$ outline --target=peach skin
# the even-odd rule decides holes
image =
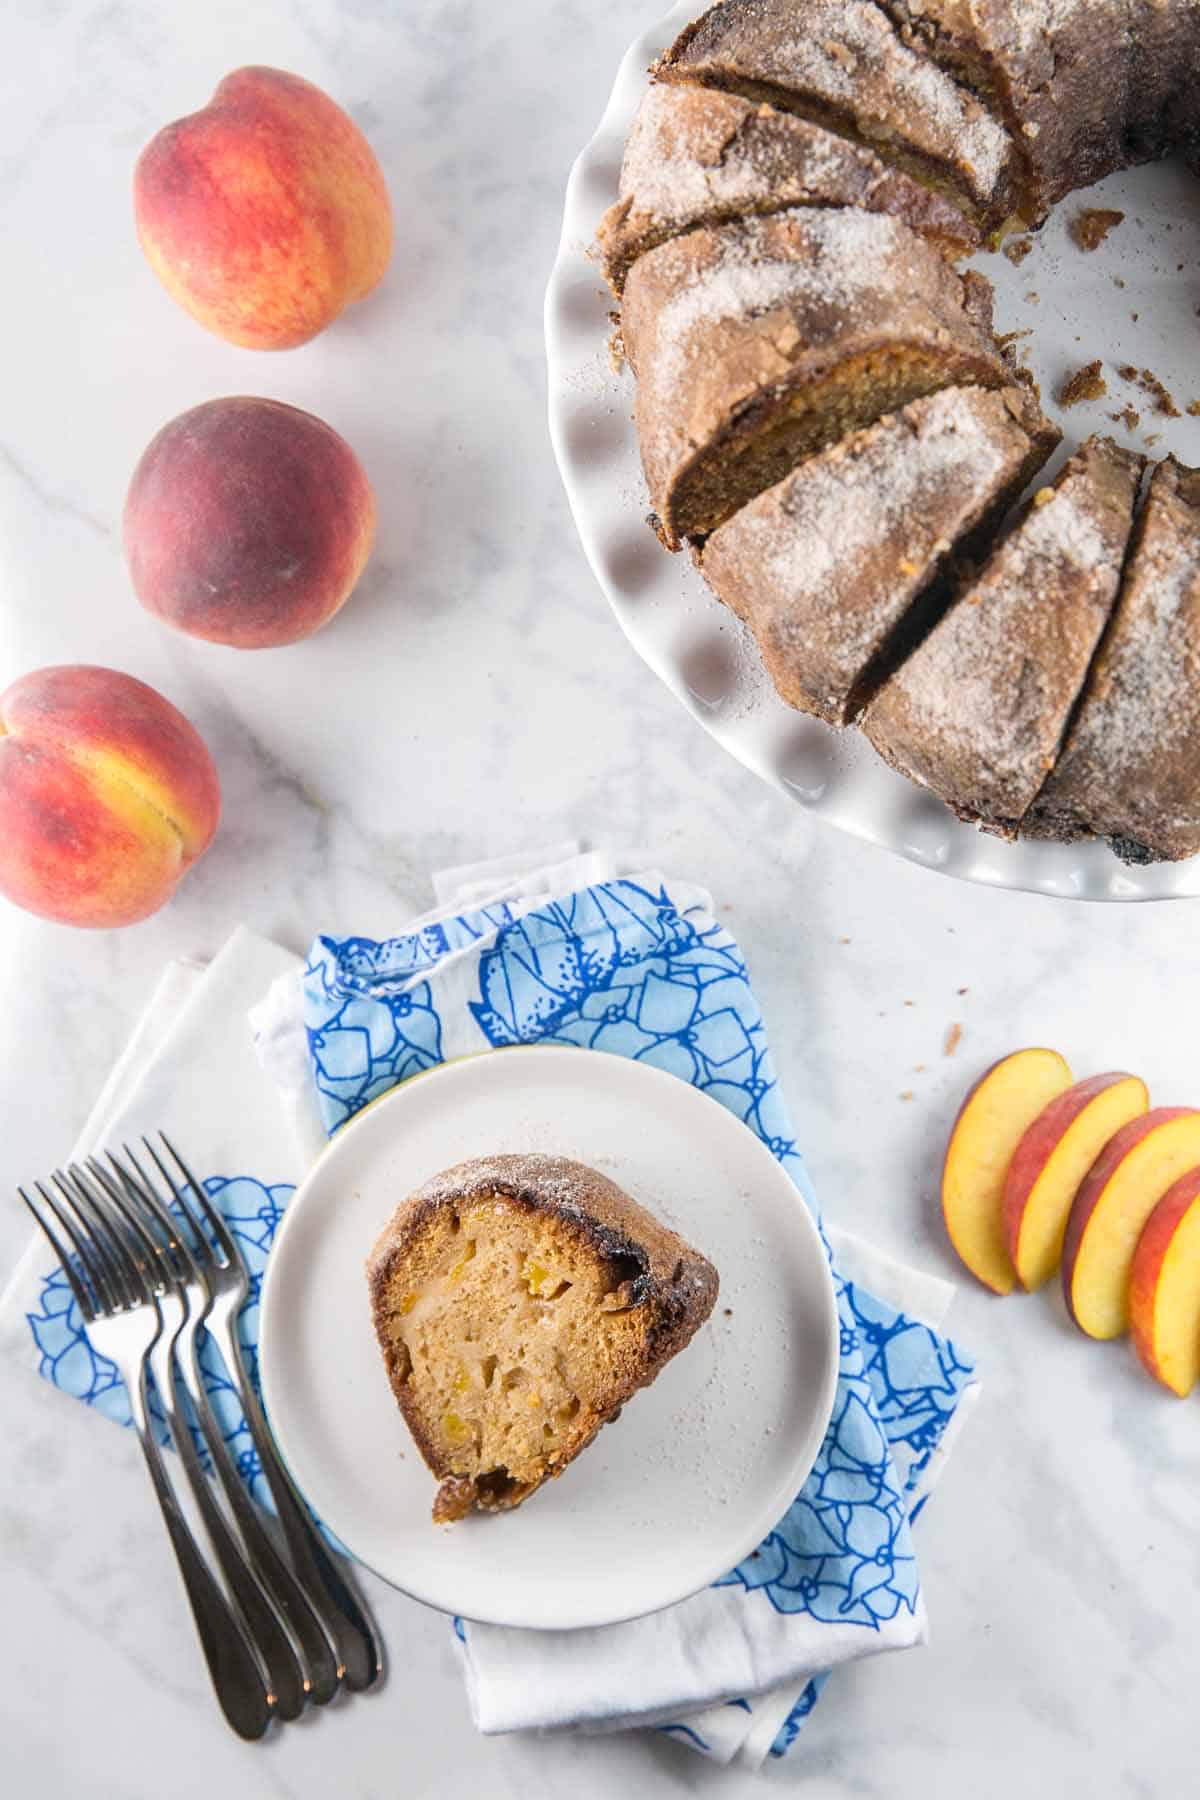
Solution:
[[[1092,1338],[1107,1339],[1122,1335],[1130,1323],[1130,1278],[1135,1249],[1145,1223],[1169,1187],[1200,1162],[1200,1110],[1160,1106],[1128,1122],[1105,1146],[1078,1190],[1067,1222],[1062,1259],[1063,1290],[1073,1321]]]
[[[169,294],[202,325],[233,344],[255,349],[283,349],[306,343],[379,283],[391,257],[392,217],[385,179],[367,140],[346,113],[318,87],[295,75],[262,66],[239,69],[222,80],[206,107],[161,129],[141,153],[133,178],[137,232],[147,259]]]
[[[152,440],[134,472],[124,511],[125,552],[134,588],[144,607],[163,621],[195,637],[244,649],[286,645],[309,636],[332,617],[347,600],[370,554],[375,530],[375,503],[368,479],[352,449],[333,429],[309,413],[265,398],[232,397],[207,402],[170,421]]]
[[[1130,1321],[1135,1350],[1147,1371],[1180,1397],[1187,1397],[1200,1377],[1200,1168],[1193,1168],[1175,1182],[1154,1208],[1142,1230],[1134,1253],[1130,1285]]]
[[[1071,1069],[1057,1052],[1042,1048],[1030,1048],[1013,1053],[991,1067],[969,1092],[952,1130],[943,1166],[942,1203],[947,1232],[959,1257],[981,1282],[1000,1295],[1010,1293],[1017,1281],[1004,1233],[1003,1193],[1008,1164],[1026,1130],[1051,1099],[1071,1086]]]
[[[220,800],[217,774],[204,743],[182,714],[153,689],[128,675],[100,667],[62,665],[20,677],[0,698],[0,893],[27,910],[58,922],[96,928],[126,925],[150,915],[170,897],[183,873],[206,850],[218,823]]]
[[[1140,1078],[1120,1073],[1103,1073],[1081,1081],[1050,1101],[1023,1135],[1009,1165],[1004,1184],[1004,1221],[1008,1250],[1022,1286],[1030,1292],[1044,1285],[1059,1266],[1066,1223],[1076,1192],[1103,1147],[1121,1126],[1149,1109],[1149,1093]]]

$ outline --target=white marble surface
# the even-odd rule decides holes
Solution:
[[[1122,1064],[1144,1072],[1160,1101],[1200,1100],[1194,904],[1100,909],[961,887],[821,831],[727,760],[635,660],[595,591],[573,537],[544,431],[540,307],[566,167],[601,108],[618,54],[649,15],[641,0],[412,3],[210,0],[203,6],[16,0],[0,14],[3,406],[0,410],[0,682],[49,661],[106,661],[157,683],[195,719],[220,761],[227,817],[215,849],[159,917],[121,935],[74,934],[6,909],[0,916],[0,1176],[10,1184],[61,1157],[164,959],[212,952],[239,918],[300,948],[316,929],[384,931],[427,902],[430,868],[561,835],[659,846],[667,866],[711,885],[750,958],[814,1175],[830,1214],[933,1270],[954,1273],[934,1207],[937,1152],[962,1085],[988,1059],[1026,1040],[1057,1043],[1082,1072]],[[389,1796],[727,1793],[793,1789],[815,1797],[1161,1796],[1194,1779],[1199,1415],[1150,1384],[1124,1345],[1097,1347],[1074,1335],[1054,1297],[999,1302],[964,1287],[953,1325],[983,1362],[988,1393],[918,1531],[933,1633],[929,1647],[838,1676],[795,1755],[760,1778],[719,1772],[666,1742],[482,1741],[471,1730],[445,1622],[371,1583],[393,1660],[387,1691],[246,1749],[217,1723],[131,1441],[19,1370],[0,1367],[0,1772],[13,1796]],[[385,287],[315,344],[282,357],[256,356],[211,340],[164,297],[136,250],[127,189],[135,151],[159,124],[200,104],[223,72],[254,60],[305,72],[351,106],[379,149],[398,205],[398,253]],[[230,390],[267,393],[313,408],[362,452],[381,499],[381,542],[362,591],[326,634],[290,651],[241,656],[166,633],[130,599],[116,529],[129,469],[154,428],[185,406]],[[0,1265],[26,1240],[22,1214],[0,1203]],[[941,1054],[950,1021],[965,1027],[956,1059]]]

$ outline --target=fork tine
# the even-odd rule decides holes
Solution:
[[[58,1258],[85,1323],[89,1323],[95,1318],[99,1306],[103,1305],[99,1288],[95,1288],[95,1297],[88,1294],[77,1274],[70,1254],[51,1225],[23,1187],[18,1186],[17,1192],[50,1244]],[[80,1265],[90,1281],[92,1277],[87,1263],[74,1232],[66,1222],[60,1220],[71,1239]],[[38,1187],[57,1217],[57,1211],[39,1182]]]
[[[245,1272],[244,1258],[222,1214],[212,1203],[203,1187],[164,1132],[159,1133],[160,1138],[179,1170],[187,1187],[191,1190],[228,1261]],[[183,1190],[170,1173],[147,1138],[143,1138],[143,1142],[171,1189],[178,1203],[195,1226],[196,1222],[193,1209]]]
[[[91,1158],[86,1172],[74,1164],[69,1171],[73,1180],[86,1180],[89,1173],[129,1228],[135,1233],[147,1262],[144,1272],[155,1286],[165,1281],[172,1283],[176,1280],[175,1271],[163,1246],[95,1158]]]
[[[103,1275],[108,1294],[105,1310],[112,1311],[131,1304],[135,1296],[131,1293],[126,1271],[106,1220],[91,1207],[80,1203],[89,1199],[86,1193],[81,1196],[70,1187],[63,1171],[55,1170],[50,1178],[82,1229],[93,1252],[93,1262],[98,1265]],[[56,1214],[66,1226],[68,1217],[56,1204]]]
[[[144,1209],[166,1242],[159,1245],[160,1252],[182,1264],[184,1276],[199,1278],[195,1261],[179,1227],[179,1223],[171,1214],[153,1183],[135,1156],[127,1150],[126,1154],[137,1174],[131,1173],[127,1163],[110,1150],[106,1152],[107,1159],[133,1204]],[[95,1157],[89,1159],[89,1165],[98,1179],[107,1181],[107,1175]]]

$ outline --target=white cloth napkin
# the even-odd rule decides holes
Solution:
[[[921,1642],[925,1612],[914,1578],[908,1604],[866,1628],[776,1606],[766,1583],[739,1580],[713,1589],[654,1617],[594,1632],[545,1634],[458,1624],[473,1714],[485,1732],[556,1726],[606,1731],[651,1723],[718,1761],[754,1764],[788,1749],[831,1667],[859,1655]],[[253,1268],[262,1269],[281,1210],[325,1137],[301,1009],[301,960],[266,940],[239,930],[209,967],[171,964],[95,1106],[73,1154],[164,1129],[181,1145],[234,1225]],[[878,1257],[850,1237],[832,1240],[842,1289],[913,1384],[901,1393],[901,1409],[940,1382],[936,1421],[923,1434],[878,1413],[878,1435],[890,1488],[910,1518],[931,1489],[977,1389],[965,1359],[936,1334],[951,1298],[951,1288]],[[530,871],[522,858],[440,877],[437,908],[413,927],[423,944],[441,944],[419,977],[435,993],[442,1024],[441,1058],[459,1054],[478,993],[480,960],[516,920],[535,932],[546,908],[565,894],[668,891],[657,875],[635,882],[609,857],[578,858],[563,844]],[[57,1385],[122,1421],[129,1417],[123,1389],[92,1351],[45,1245],[34,1238],[0,1299],[0,1344],[31,1360]],[[718,932],[705,894],[671,883],[670,899],[684,919]],[[213,1396],[236,1448],[241,1424],[226,1384],[214,1384]],[[833,1458],[825,1475],[851,1495],[866,1477]],[[787,1538],[772,1536],[763,1554],[784,1584]],[[457,944],[445,922],[466,916],[488,928]],[[252,1308],[243,1328],[253,1345],[258,1325]]]

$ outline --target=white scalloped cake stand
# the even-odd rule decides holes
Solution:
[[[570,172],[560,244],[545,302],[551,438],[585,553],[627,636],[641,656],[717,740],[746,765],[807,809],[847,832],[943,873],[995,886],[1091,900],[1144,900],[1200,895],[1200,860],[1127,869],[1102,845],[1004,844],[957,821],[938,801],[886,768],[858,733],[835,731],[791,709],[775,695],[746,629],[713,597],[685,556],[664,553],[644,521],[648,506],[631,414],[631,376],[614,368],[609,355],[613,302],[589,253],[599,218],[616,195],[624,139],[646,86],[648,66],[700,7],[700,0],[684,0],[629,47],[598,129]],[[1101,252],[1085,256],[1068,242],[1067,221],[1080,202],[1064,202],[1040,236],[1036,252],[1019,268],[997,254],[979,259],[997,289],[999,328],[1031,328],[1026,356],[1048,396],[1067,372],[1101,351],[1110,370],[1125,361],[1151,366],[1184,407],[1198,393],[1196,294],[1177,266],[1200,236],[1200,184],[1170,164],[1115,176],[1087,195],[1087,202],[1124,209],[1128,217]],[[1108,399],[1062,416],[1069,448],[1095,429],[1143,450],[1148,431],[1162,432],[1152,451],[1200,464],[1200,418],[1158,419],[1145,398],[1114,379]],[[1110,416],[1129,401],[1144,415],[1132,433]]]

